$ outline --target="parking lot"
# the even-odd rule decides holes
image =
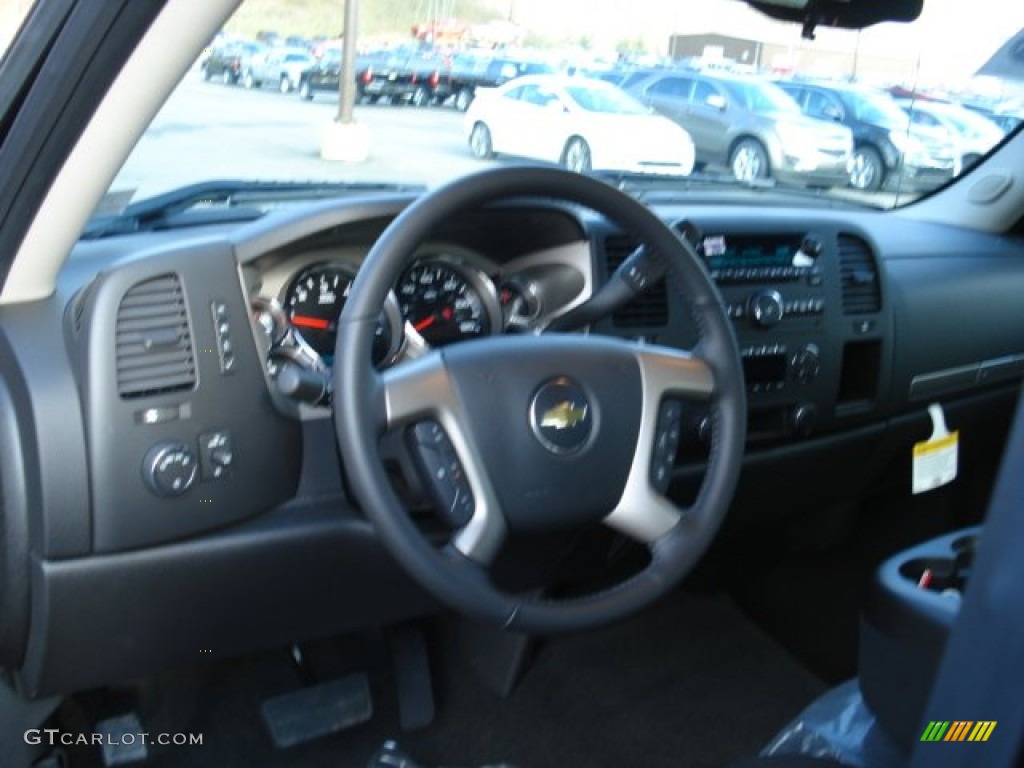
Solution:
[[[370,157],[358,165],[328,162],[319,158],[320,130],[336,118],[338,98],[320,94],[312,103],[295,96],[205,82],[195,73],[190,73],[165,105],[118,176],[111,190],[134,190],[137,199],[203,178],[318,179],[346,181],[394,181],[435,185],[486,166],[470,155],[462,134],[462,114],[450,109],[397,107],[385,105],[357,106],[355,120],[366,125],[370,136]]]
[[[312,102],[271,90],[253,90],[204,81],[195,70],[187,76],[153,122],[110,189],[115,192],[131,192],[136,200],[201,179],[224,178],[416,183],[433,186],[506,160],[481,161],[471,156],[462,129],[463,114],[446,107],[415,107],[381,104],[355,107],[355,120],[367,126],[370,139],[369,159],[361,163],[339,163],[322,160],[319,155],[321,130],[335,119],[338,109],[337,96],[321,94]],[[890,206],[894,196],[886,193],[870,195],[843,189],[842,195],[855,201]]]

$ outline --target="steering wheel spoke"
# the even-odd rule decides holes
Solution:
[[[622,497],[617,505],[605,519],[605,524],[645,544],[651,544],[672,530],[683,517],[683,511],[665,496],[669,487],[682,434],[682,400],[709,401],[715,390],[714,376],[710,367],[705,361],[688,353],[660,347],[640,347],[636,352],[641,374],[643,407],[635,455]]]
[[[408,429],[408,443],[420,464],[422,479],[431,492],[440,518],[457,529],[451,537],[450,546],[468,560],[487,565],[494,559],[506,537],[506,523],[491,482],[479,458],[480,453],[471,434],[462,427],[468,422],[467,414],[450,377],[442,353],[436,353],[388,370],[378,376],[384,404],[384,430]]]

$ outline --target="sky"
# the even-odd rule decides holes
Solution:
[[[713,32],[801,46],[816,46],[849,51],[858,45],[856,32],[820,28],[815,42],[801,40],[799,26],[772,21],[738,0],[494,0],[495,7],[507,4],[512,19],[538,33],[569,36],[586,33],[599,45],[613,46],[621,40],[639,36],[656,52],[666,52],[669,35]],[[928,81],[968,78],[1003,42],[1024,27],[1024,3],[1019,0],[925,0],[922,16],[912,24],[884,23],[862,31],[858,44],[861,52],[890,53],[896,51],[920,56],[921,77]]]

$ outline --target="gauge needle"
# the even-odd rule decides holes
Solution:
[[[432,314],[416,323],[413,327],[416,331],[420,332],[424,330],[432,325],[436,322],[436,315]]]
[[[329,321],[325,319],[299,315],[294,315],[291,319],[293,325],[313,329],[326,330],[329,326]]]

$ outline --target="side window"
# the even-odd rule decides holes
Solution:
[[[647,89],[647,93],[651,95],[671,98],[685,100],[689,99],[693,84],[691,80],[685,78],[673,77],[666,77],[654,83]]]
[[[807,93],[802,89],[780,84],[781,89],[797,103],[803,112],[808,112],[807,101],[809,97]]]
[[[828,95],[817,92],[811,91],[807,93],[805,112],[810,116],[823,119],[835,120],[842,119],[842,110],[838,103]]]
[[[915,110],[910,113],[912,123],[916,125],[931,127],[940,127],[941,123],[931,115]]]
[[[691,100],[695,105],[710,106],[720,105],[724,103],[724,98],[714,86],[707,82],[698,80],[695,84]]]
[[[536,106],[544,107],[557,100],[557,95],[546,87],[537,85],[530,84],[513,90],[520,91],[519,100]]]
[[[504,98],[514,101],[520,100],[524,101],[528,100],[527,92],[531,90],[535,90],[536,86],[526,85],[528,86],[521,86],[505,91]]]

